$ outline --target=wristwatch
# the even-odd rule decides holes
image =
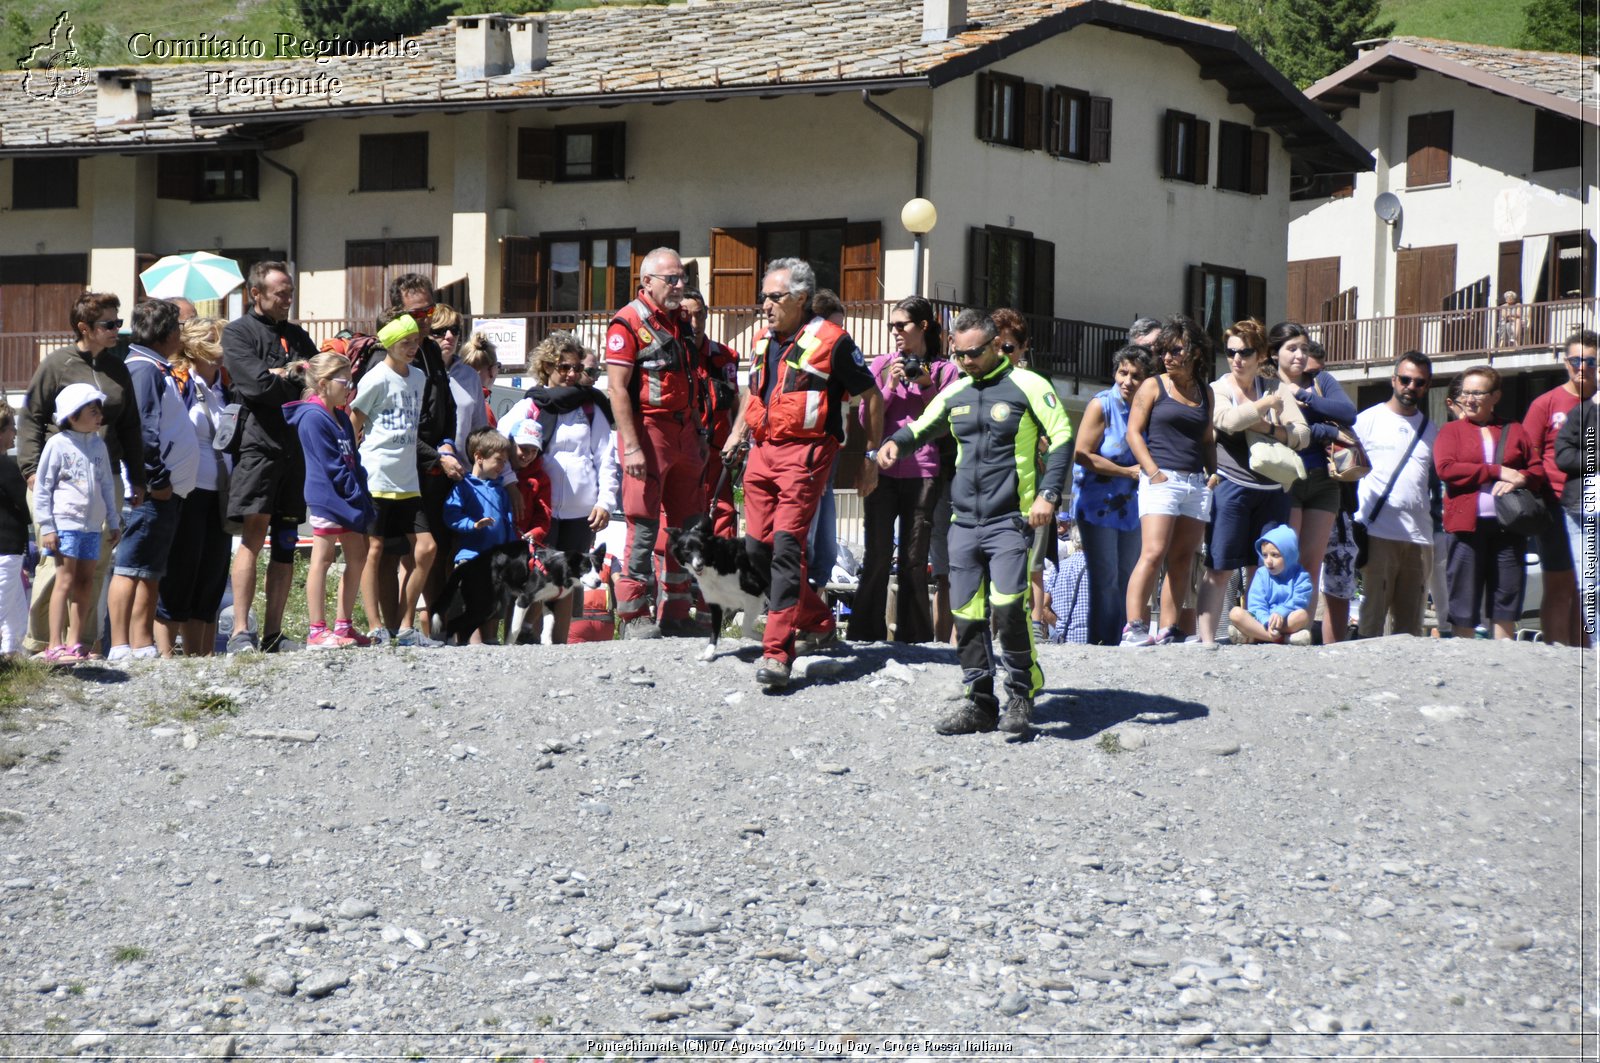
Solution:
[[[1053,506],[1058,506],[1060,501],[1060,494],[1057,490],[1047,489],[1040,492],[1039,495],[1046,501]]]
[[[864,454],[864,459],[871,462],[876,462],[878,455],[878,450],[875,449],[871,450],[867,450]]]

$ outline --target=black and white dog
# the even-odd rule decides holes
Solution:
[[[502,604],[502,616],[505,603],[512,605],[512,619],[507,634],[508,644],[519,644],[527,634],[536,642],[539,633],[527,633],[522,630],[531,605],[546,603],[580,588],[584,577],[601,569],[605,562],[605,548],[602,544],[589,553],[569,552],[532,546],[522,538],[494,548],[490,561],[491,577]]]
[[[770,581],[770,570],[757,570],[749,558],[742,538],[717,537],[714,533],[711,519],[704,514],[697,514],[688,520],[683,528],[673,533],[670,548],[673,556],[698,584],[701,595],[710,609],[712,621],[709,644],[700,655],[702,660],[710,660],[715,656],[725,612],[740,611],[742,615],[741,637],[746,640],[756,639],[756,620],[765,610]]]

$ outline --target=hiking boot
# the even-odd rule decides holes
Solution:
[[[758,684],[768,689],[784,689],[788,684],[792,673],[791,664],[775,658],[763,658],[759,664],[756,675]]]
[[[233,634],[228,640],[226,646],[226,654],[236,654],[258,652],[259,648],[255,635],[246,631]]]
[[[1008,702],[1005,712],[998,725],[1000,731],[1013,735],[1029,735],[1032,731],[1031,715],[1033,706],[1031,698],[1013,695]]]
[[[823,631],[811,632],[803,632],[795,639],[795,657],[814,655],[837,648],[843,643],[836,626]]]
[[[646,615],[623,622],[621,638],[630,640],[649,639],[658,639],[663,637],[662,628]]]
[[[993,732],[998,724],[998,702],[992,695],[977,694],[962,702],[949,714],[935,723],[935,732],[941,735],[956,735]]]
[[[1137,620],[1130,620],[1125,625],[1122,631],[1120,642],[1121,648],[1142,648],[1153,644],[1153,640],[1150,634],[1148,624]]]
[[[659,637],[700,638],[708,638],[710,634],[710,625],[687,617],[682,618],[665,618],[659,622]],[[626,637],[650,637],[630,635]]]

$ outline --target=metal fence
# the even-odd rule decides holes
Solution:
[[[1326,347],[1328,366],[1387,365],[1405,351],[1417,350],[1435,357],[1480,357],[1491,362],[1495,357],[1552,346],[1577,329],[1595,329],[1600,316],[1600,298],[1564,300],[1507,306],[1457,309],[1418,314],[1315,323],[1307,323],[1307,328]]]

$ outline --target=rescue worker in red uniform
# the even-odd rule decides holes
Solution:
[[[806,545],[812,520],[844,436],[842,413],[847,397],[863,395],[867,404],[866,431],[868,450],[876,450],[881,433],[884,403],[859,349],[843,328],[811,312],[811,298],[817,287],[814,272],[804,260],[783,257],[768,264],[760,290],[767,330],[753,346],[747,396],[726,448],[731,452],[748,435],[752,442],[743,482],[747,551],[755,565],[770,569],[769,605],[756,681],[769,690],[787,687],[795,657],[831,643],[836,637],[834,616],[807,580]],[[877,467],[864,459],[856,484],[863,498],[877,486]]]
[[[615,578],[617,610],[624,638],[660,638],[663,634],[685,636],[704,633],[689,620],[692,582],[668,551],[656,548],[690,516],[704,510],[704,471],[707,453],[692,328],[681,307],[685,279],[681,258],[673,249],[657,248],[642,261],[639,296],[615,314],[605,338],[607,373],[623,476],[623,509],[628,525],[623,569]],[[663,573],[664,593],[657,622],[655,563]]]
[[[705,473],[706,497],[710,506],[714,534],[721,537],[735,537],[738,529],[738,515],[734,500],[734,476],[729,472],[722,455],[740,404],[737,352],[707,335],[708,308],[703,294],[697,290],[687,290],[684,295],[682,307],[691,320],[700,361],[705,424],[710,444]]]

